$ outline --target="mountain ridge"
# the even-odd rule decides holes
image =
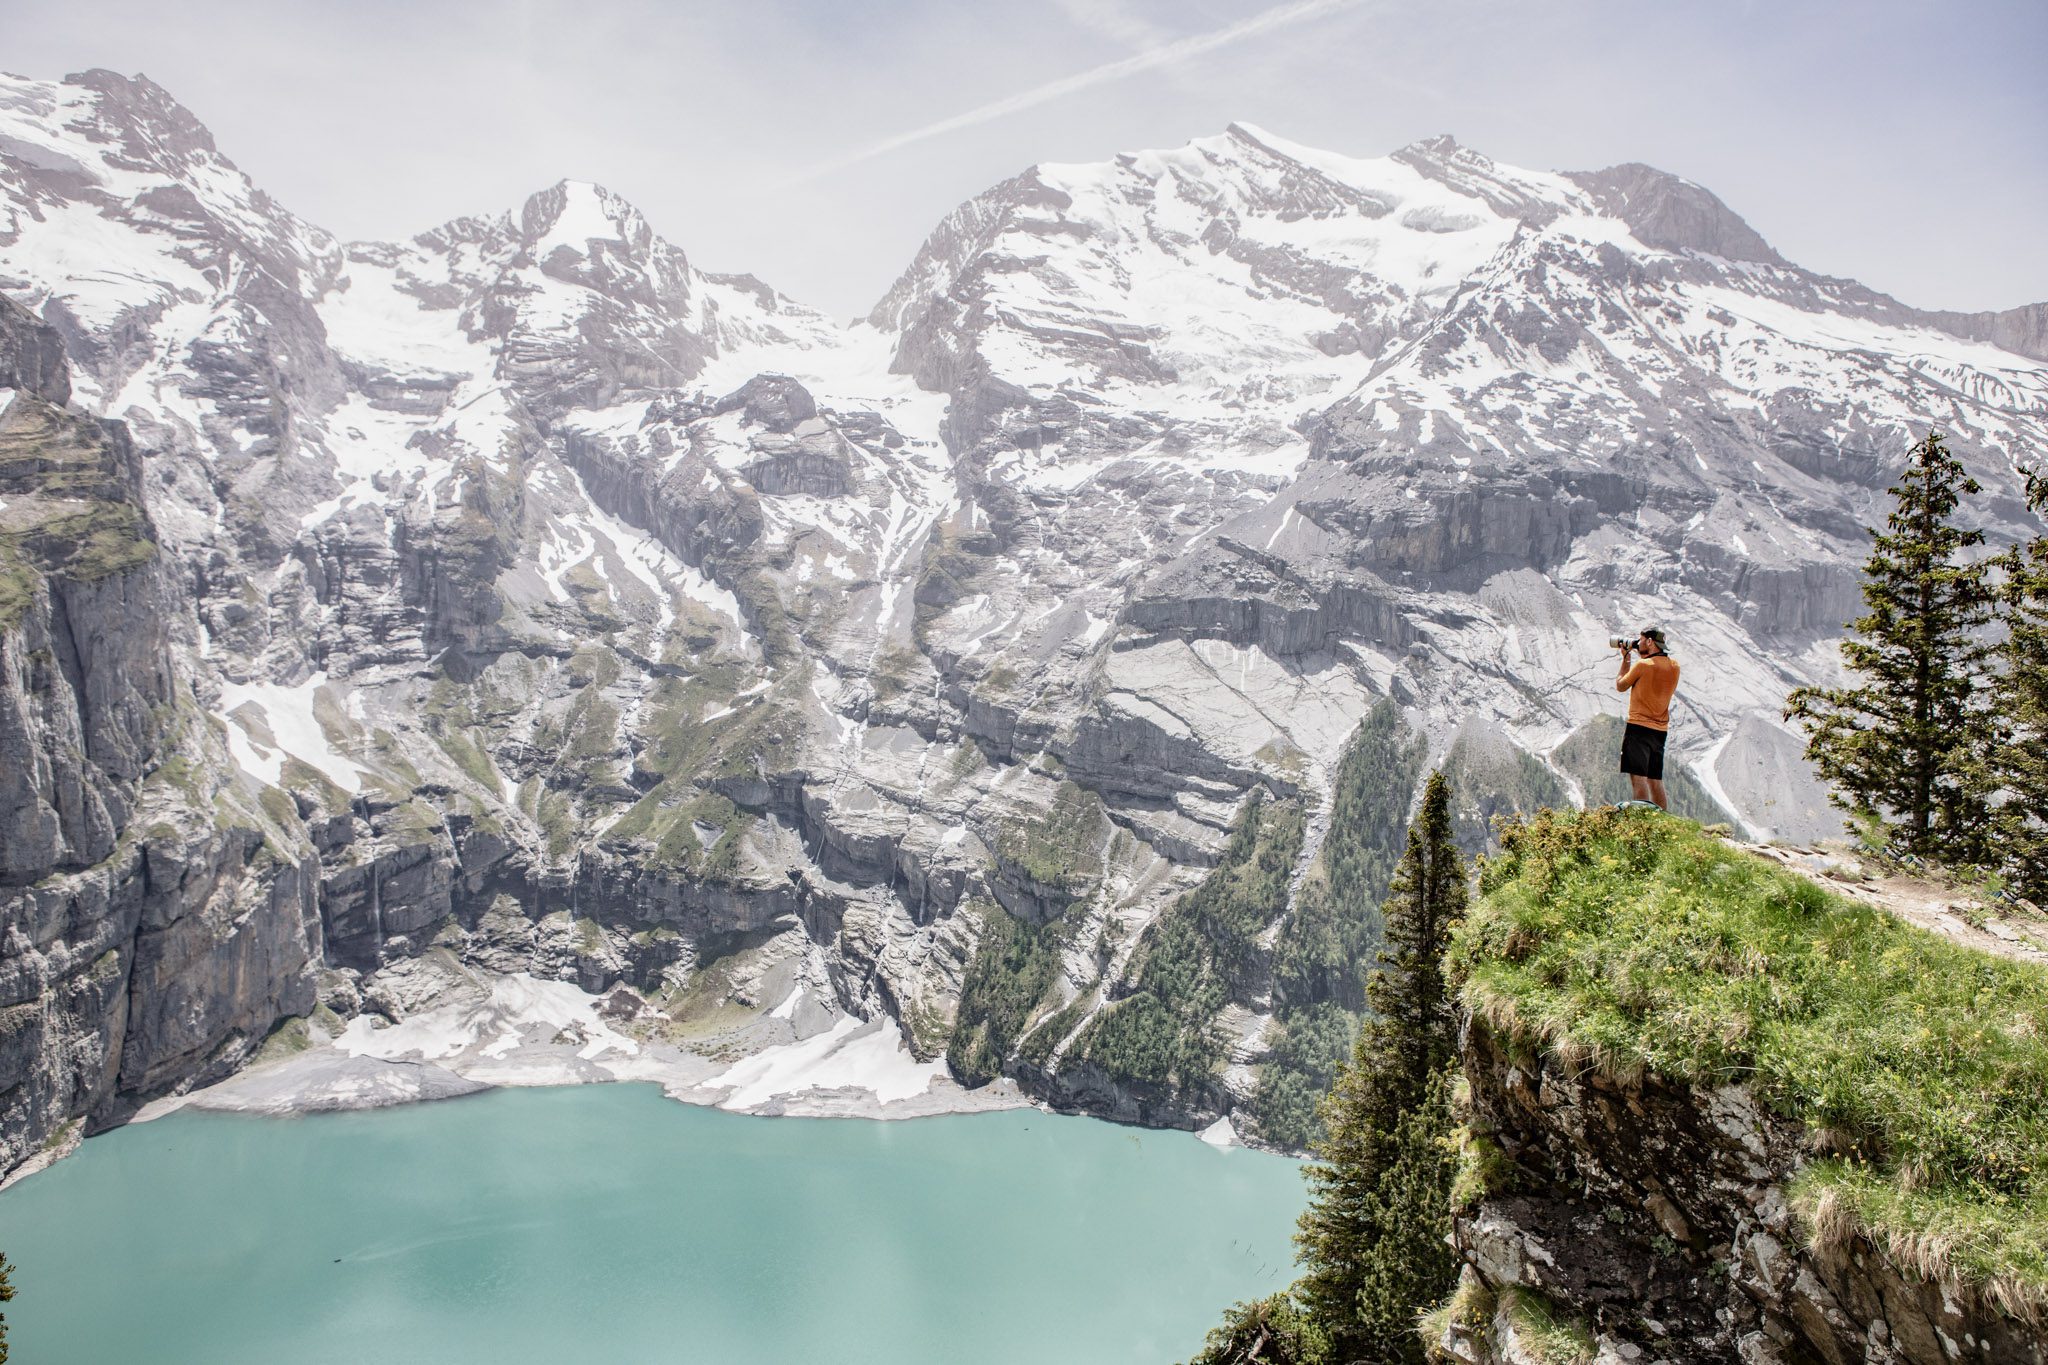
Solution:
[[[1250,944],[1186,1029],[1226,1039],[1212,1073],[1134,1077],[1101,1024],[1136,998],[1177,906],[1227,858],[1253,798],[1288,804],[1301,829],[1295,890],[1324,856],[1334,792],[1369,714],[1384,747],[1447,767],[1475,839],[1493,814],[1609,790],[1605,636],[1654,618],[1671,627],[1689,667],[1672,761],[1692,810],[1798,838],[1835,821],[1777,715],[1789,687],[1830,678],[1868,523],[1910,438],[1936,420],[1987,488],[1978,510],[1995,541],[2029,530],[2015,470],[2048,436],[2048,367],[1935,327],[1892,299],[1788,265],[1704,188],[1638,167],[1570,175],[1518,170],[1438,139],[1371,160],[1306,149],[1245,124],[1171,150],[1031,168],[954,209],[864,320],[840,325],[749,277],[704,272],[617,195],[573,179],[397,242],[343,243],[272,202],[156,86],[96,72],[72,85],[0,80],[0,285],[63,339],[75,407],[131,432],[165,580],[145,612],[193,750],[180,820],[218,804],[256,898],[292,911],[305,969],[209,1013],[174,1052],[207,1065],[120,1071],[120,1012],[83,1021],[40,1007],[91,967],[46,942],[0,1008],[31,1008],[48,1049],[19,1054],[20,1103],[0,1112],[0,1162],[10,1164],[71,1117],[114,1123],[142,1101],[230,1068],[261,1041],[260,1014],[407,1017],[468,988],[433,963],[627,990],[646,1025],[729,1055],[816,1037],[848,1018],[888,1022],[923,1065],[947,1052],[997,914],[1029,927],[1036,996],[1003,1026],[1006,1071],[1051,1103],[1155,1122],[1259,1126],[1292,1009],[1338,1003],[1272,966],[1306,909],[1290,889]],[[61,849],[0,902],[10,920],[142,889],[81,849]],[[129,1082],[58,1102],[47,1055],[97,1047]],[[138,1015],[213,991],[199,952],[136,987]],[[24,767],[5,799],[34,814],[74,799],[50,771]],[[56,714],[43,676],[25,670],[0,689],[18,715]],[[2019,310],[1967,325],[2024,341],[2040,330]],[[139,939],[110,946],[109,978],[134,983]],[[1370,768],[1399,807],[1406,759]],[[166,720],[149,761],[179,773]],[[198,902],[174,932],[212,942]]]

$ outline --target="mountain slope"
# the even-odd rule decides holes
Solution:
[[[1868,522],[1909,439],[1936,421],[1987,486],[1978,514],[1997,539],[2026,527],[2013,469],[2048,443],[2048,379],[2027,314],[1933,315],[1788,264],[1706,189],[1640,165],[1569,176],[1508,168],[1441,138],[1368,161],[1307,149],[1243,124],[1180,149],[1029,170],[950,214],[867,320],[844,328],[748,277],[707,274],[606,190],[572,181],[399,243],[341,243],[272,202],[220,155],[199,123],[149,82],[96,71],[58,84],[0,78],[0,287],[59,334],[80,413],[125,422],[166,580],[150,624],[207,728],[202,784],[267,811],[276,868],[309,868],[319,1002],[339,1015],[409,1016],[468,989],[435,963],[635,988],[645,1020],[723,1058],[882,1016],[926,1060],[947,1051],[964,982],[1005,1005],[1003,1067],[1056,1101],[1164,1122],[1255,1115],[1278,1010],[1345,1006],[1343,964],[1275,966],[1311,939],[1370,944],[1370,908],[1333,927],[1315,887],[1384,831],[1327,842],[1338,784],[1395,783],[1345,750],[1352,742],[1450,767],[1475,834],[1493,812],[1601,792],[1611,767],[1605,632],[1663,621],[1688,669],[1674,751],[1686,800],[1767,833],[1810,834],[1832,820],[1776,714],[1788,687],[1829,677]],[[1230,961],[1194,1024],[1225,1039],[1215,1072],[1149,1092],[1075,1049],[1159,972],[1169,938],[1200,962]],[[42,1063],[21,1062],[36,1102],[5,1121],[9,1155],[34,1147],[59,1112],[107,1121],[182,1077],[146,1068],[122,1095],[55,1103]],[[1200,885],[1237,886],[1246,838],[1293,869],[1226,916],[1170,912]],[[268,1023],[222,1014],[204,1049],[238,1058]],[[1184,925],[1229,923],[1232,943],[1200,946]],[[200,966],[150,991],[214,991]],[[33,711],[43,683],[21,674],[9,696]]]

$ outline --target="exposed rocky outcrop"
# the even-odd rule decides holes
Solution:
[[[2048,303],[2035,303],[2011,309],[1970,313],[1944,311],[1927,314],[1935,327],[1955,335],[1980,340],[2016,354],[2048,360]]]
[[[1597,172],[1575,173],[1570,178],[1591,193],[1600,205],[1628,224],[1633,235],[1645,244],[1675,251],[1696,251],[1725,259],[1781,266],[1789,264],[1735,213],[1703,187],[1640,163],[1626,163]]]
[[[0,386],[21,389],[0,414],[0,568],[6,591],[0,627],[0,1077],[0,1167],[13,1168],[80,1117],[93,1129],[123,1120],[144,1098],[228,1074],[281,1018],[310,1011],[321,942],[314,861],[289,807],[268,806],[234,769],[169,645],[177,596],[141,499],[142,467],[125,428],[64,410],[65,373],[50,364],[56,337],[0,297],[0,349],[13,367]]]
[[[1811,1147],[1807,1135],[1769,1113],[1741,1085],[1705,1090],[1649,1075],[1626,1081],[1506,1041],[1475,1017],[1460,1038],[1474,1131],[1513,1173],[1455,1221],[1455,1240],[1469,1280],[1490,1298],[1505,1290],[1529,1290],[1596,1330],[1604,1360],[1651,1362],[1852,1363],[1976,1361],[2020,1365],[2048,1360],[2048,1342],[2038,1322],[1923,1266],[1909,1265],[1853,1224],[1814,1227],[1797,1213],[1786,1187]],[[1448,1358],[1480,1362],[1528,1360],[1497,1330],[1457,1331],[1439,1347]]]

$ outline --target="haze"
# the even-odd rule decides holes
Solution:
[[[292,210],[348,238],[401,238],[461,214],[501,211],[562,176],[595,180],[626,196],[704,269],[752,272],[789,295],[842,315],[864,314],[952,206],[1036,161],[1087,161],[1212,134],[1241,119],[1301,142],[1368,157],[1443,131],[1505,163],[1567,170],[1641,160],[1706,184],[1793,261],[1935,308],[2001,308],[2048,298],[2048,255],[2038,244],[2048,213],[2048,8],[2034,3],[1875,3],[1420,0],[1037,0],[1001,5],[865,0],[661,4],[646,0],[295,3],[0,0],[0,69],[47,79],[95,65],[150,75],[210,125],[223,151]]]

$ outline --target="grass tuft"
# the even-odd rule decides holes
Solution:
[[[1503,1335],[1512,1335],[1516,1359],[1525,1359],[1536,1365],[1594,1365],[1597,1348],[1593,1335],[1584,1323],[1566,1314],[1541,1295],[1525,1288],[1510,1286],[1500,1292],[1495,1320]]]

